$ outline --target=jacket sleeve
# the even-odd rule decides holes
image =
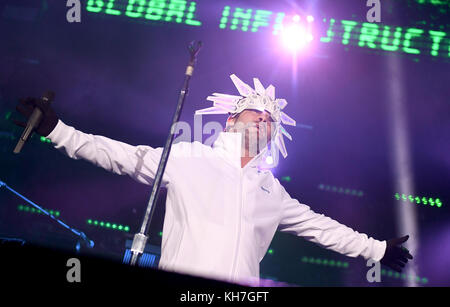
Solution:
[[[108,171],[121,175],[128,175],[140,183],[151,185],[155,177],[163,148],[153,148],[149,146],[142,145],[134,146],[102,136],[85,133],[75,129],[59,120],[53,131],[46,137],[52,141],[55,148],[74,159],[84,159]],[[166,185],[170,180],[170,167],[168,162],[161,184]]]
[[[375,261],[380,261],[384,255],[386,247],[386,241],[379,241],[368,237],[366,234],[360,233],[330,218],[312,211],[309,206],[300,203],[298,200],[291,198],[282,185],[277,181],[280,187],[282,195],[282,207],[283,207],[281,219],[279,223],[278,230],[282,232],[290,233],[302,237],[323,247],[351,257],[363,256],[365,260],[372,259]]]

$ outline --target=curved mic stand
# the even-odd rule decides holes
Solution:
[[[130,263],[133,267],[137,262],[144,250],[146,243],[151,221],[153,215],[156,202],[158,198],[160,188],[163,174],[168,160],[168,158],[173,141],[175,128],[180,116],[188,90],[189,82],[193,72],[196,59],[202,45],[202,41],[192,41],[188,48],[190,55],[189,63],[186,69],[184,83],[179,97],[177,107],[172,122],[171,128],[162,153],[152,189],[152,191],[141,226],[140,232],[135,234],[133,240],[131,248],[132,255]]]
[[[94,242],[87,237],[84,233],[73,228],[69,226],[48,212],[44,209],[27,198],[14,190],[10,187],[4,182],[0,180],[0,188],[4,187],[27,202],[34,207],[42,212],[48,216],[52,219],[58,222],[60,225],[69,230],[77,236],[79,237],[79,240],[78,240],[75,248],[77,252],[79,251],[80,247],[80,239],[84,242],[85,242],[87,247],[91,248],[94,246]]]

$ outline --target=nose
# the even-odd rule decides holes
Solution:
[[[258,119],[260,122],[263,121],[265,122],[266,121],[269,119],[269,115],[268,113],[264,111],[265,112],[261,112],[258,117]]]

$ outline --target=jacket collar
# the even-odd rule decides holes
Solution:
[[[241,141],[242,133],[236,132],[223,132],[222,130],[213,145],[213,149],[218,151],[222,153],[224,158],[231,162],[235,167],[241,168]],[[255,168],[259,169],[259,167],[262,161],[262,158],[268,149],[267,145],[259,154],[254,157],[247,163],[243,169],[250,168]]]

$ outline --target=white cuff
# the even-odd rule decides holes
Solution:
[[[379,261],[383,258],[385,253],[387,244],[386,241],[381,241],[375,240],[374,243],[374,248],[371,259],[378,262]]]
[[[53,142],[51,143],[58,143],[58,142],[63,134],[64,134],[64,130],[70,127],[65,124],[59,119],[57,124],[50,134],[45,137],[49,139]]]

